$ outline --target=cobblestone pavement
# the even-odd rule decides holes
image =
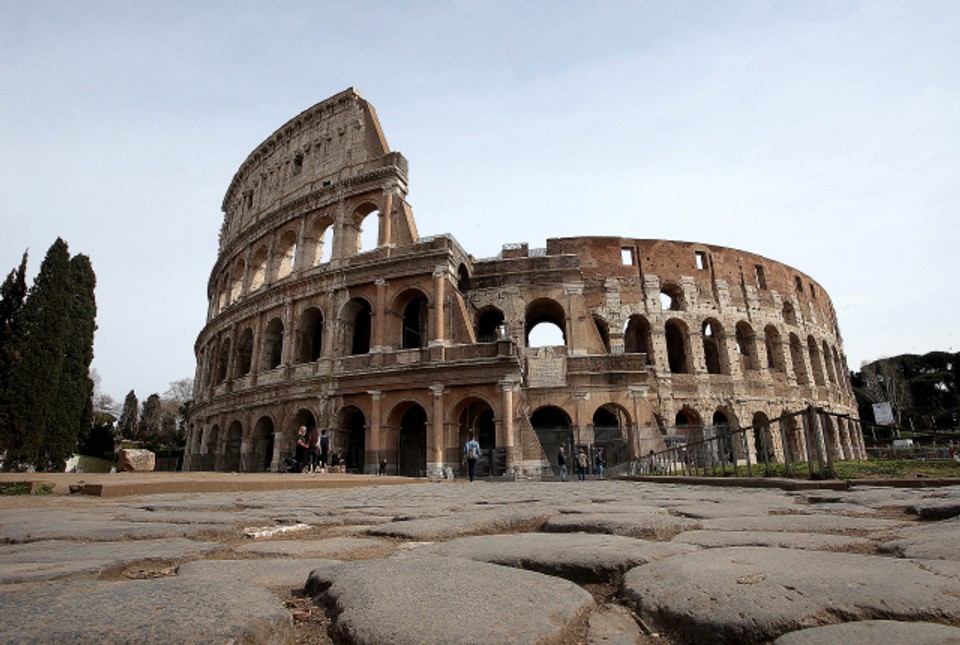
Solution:
[[[0,643],[365,643],[374,644],[487,643],[626,644],[763,643],[792,644],[909,642],[913,645],[960,642],[960,486],[933,488],[854,487],[851,491],[796,491],[621,481],[478,483],[455,482],[384,485],[334,485],[223,492],[179,492],[121,497],[93,497],[85,495],[0,496]]]

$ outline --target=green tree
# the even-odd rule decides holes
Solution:
[[[126,396],[117,426],[118,433],[121,438],[131,440],[136,438],[139,427],[139,402],[134,390],[131,390]]]
[[[140,419],[138,436],[140,440],[145,442],[154,443],[160,440],[162,425],[162,413],[159,394],[154,393],[149,396],[143,404]]]
[[[59,237],[50,248],[22,307],[16,316],[19,328],[15,337],[10,339],[13,355],[9,367],[11,376],[6,383],[0,406],[6,413],[6,451],[5,468],[20,470],[32,465],[40,471],[63,465],[49,463],[51,454],[45,445],[53,438],[55,442],[54,451],[59,454],[60,447],[56,429],[49,426],[56,405],[62,370],[71,306],[71,273],[67,244]]]
[[[23,306],[27,294],[26,279],[27,253],[24,252],[19,268],[11,271],[0,289],[0,453],[4,452],[13,441],[12,428],[8,410],[5,402],[9,396],[7,388],[13,374],[13,368],[16,362],[16,355],[13,340],[18,337],[19,313]]]

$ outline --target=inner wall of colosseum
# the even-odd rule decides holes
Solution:
[[[346,471],[374,473],[385,460],[388,474],[441,477],[463,473],[462,445],[475,436],[482,447],[481,476],[540,476],[556,470],[557,451],[603,448],[609,465],[628,462],[708,429],[759,426],[747,434],[748,452],[759,451],[759,434],[775,459],[806,454],[796,426],[774,437],[763,423],[812,405],[848,417],[825,422],[824,436],[835,458],[858,458],[864,451],[836,314],[827,292],[806,273],[753,253],[706,244],[625,237],[549,238],[545,249],[511,242],[494,258],[476,259],[451,236],[419,237],[407,196],[407,161],[388,147],[374,109],[352,88],[305,110],[266,139],[241,165],[224,197],[219,252],[208,283],[209,316],[196,341],[195,403],[189,414],[185,468],[194,470],[283,471],[300,427],[326,429]]]

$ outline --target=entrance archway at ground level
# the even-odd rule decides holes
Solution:
[[[257,422],[254,428],[252,449],[247,460],[247,470],[255,472],[262,472],[269,471],[271,466],[274,447],[274,427],[272,419],[268,417],[262,417]]]
[[[241,466],[242,424],[238,421],[235,421],[229,426],[226,438],[222,465],[221,470],[228,472],[240,472]]]
[[[602,450],[608,467],[625,462],[629,460],[627,434],[630,423],[629,416],[623,408],[613,403],[609,403],[601,406],[595,411],[592,419],[594,434],[594,450]]]
[[[364,472],[365,460],[365,416],[359,408],[352,406],[347,406],[340,411],[337,418],[338,433],[341,437],[340,446],[345,445],[344,459],[347,470],[360,473]]]
[[[457,458],[459,464],[459,475],[467,476],[467,468],[463,458],[463,447],[471,438],[475,438],[480,445],[481,453],[481,458],[477,466],[477,476],[502,475],[505,468],[505,463],[498,463],[496,444],[496,428],[493,410],[487,402],[479,399],[474,399],[466,402],[459,415]]]
[[[752,418],[755,458],[756,464],[772,463],[778,461],[777,451],[770,425],[769,419],[765,413],[761,412],[756,412]]]
[[[399,476],[422,477],[426,475],[426,454],[427,432],[426,424],[427,418],[424,410],[419,404],[411,404],[401,417],[398,441],[398,452],[397,467]]]
[[[530,417],[531,424],[544,452],[544,456],[548,460],[550,468],[555,474],[559,474],[559,467],[557,463],[557,458],[561,445],[565,449],[568,470],[573,471],[574,455],[574,439],[571,420],[568,414],[561,408],[554,406],[544,406],[536,410]]]

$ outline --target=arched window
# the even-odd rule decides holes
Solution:
[[[756,338],[752,327],[746,321],[741,321],[737,323],[735,330],[735,338],[742,371],[759,370],[759,362],[757,359]]]
[[[229,337],[223,341],[220,348],[218,362],[216,382],[220,383],[228,379],[228,374],[229,358],[231,345]]]
[[[788,300],[783,303],[783,308],[782,310],[784,322],[788,324],[794,325],[798,324],[795,308]]]
[[[269,370],[274,369],[280,366],[282,361],[282,352],[284,329],[282,321],[278,318],[274,318],[268,324],[265,331],[263,342],[263,358],[262,362],[263,370]]]
[[[251,370],[253,346],[253,332],[251,328],[245,328],[241,335],[237,345],[236,372],[238,376],[246,376]]]
[[[818,344],[812,335],[807,338],[808,351],[815,385],[825,385],[825,380],[823,370],[823,365]]]
[[[471,279],[467,268],[462,262],[458,268],[458,282],[457,287],[461,294],[465,293],[471,289]]]
[[[354,298],[345,305],[341,312],[340,321],[345,347],[349,348],[349,353],[355,355],[369,353],[371,344],[372,316],[372,309],[368,301],[358,298]]]
[[[317,307],[310,307],[303,312],[300,319],[299,342],[297,362],[301,363],[317,361],[320,357],[322,352],[323,334],[324,325],[322,312]]]
[[[243,260],[239,260],[232,271],[229,301],[232,303],[236,302],[241,298],[243,281],[245,266]]]
[[[713,319],[708,319],[703,322],[701,329],[704,355],[707,371],[710,374],[719,374],[726,373],[725,364],[723,329],[717,321]]]
[[[780,372],[785,372],[785,360],[781,334],[774,325],[770,324],[764,328],[765,338],[765,346],[767,358],[767,366],[769,370]]]
[[[534,300],[527,308],[525,326],[527,347],[559,346],[566,345],[565,328],[565,313],[563,307],[555,301],[547,298]]]
[[[297,249],[297,234],[293,231],[288,231],[281,237],[278,248],[278,257],[276,275],[278,280],[282,279],[290,275],[294,269]]]
[[[504,323],[504,313],[491,305],[480,310],[477,321],[476,334],[476,338],[478,342],[493,342],[499,339],[499,332],[500,328]]]
[[[688,335],[686,325],[682,322],[676,319],[671,319],[666,322],[665,327],[665,337],[667,348],[669,368],[671,373],[690,373],[688,342]]]
[[[378,248],[378,244],[380,213],[378,210],[374,210],[363,217],[360,226],[358,237],[358,245],[357,249],[358,253],[368,252]]]
[[[837,384],[837,376],[834,369],[834,365],[832,359],[832,355],[829,346],[825,340],[822,343],[824,365],[827,378],[830,383]]]
[[[594,314],[593,319],[595,325],[606,353],[610,353],[609,326],[603,318]]]
[[[793,367],[797,382],[802,385],[810,383],[806,368],[801,341],[796,334],[792,333],[789,335],[790,341],[790,350]]]
[[[313,224],[305,241],[304,258],[304,266],[314,267],[330,261],[330,251],[332,247],[332,229],[330,221],[327,217],[323,217],[316,220]]]
[[[679,285],[668,282],[660,286],[660,293],[661,309],[665,311],[679,311],[684,310],[683,292]]]
[[[404,306],[401,327],[401,349],[414,349],[424,347],[427,339],[428,307],[428,302],[426,297],[421,294],[414,297]]]
[[[641,353],[646,355],[648,364],[654,364],[654,353],[652,348],[651,327],[649,323],[645,317],[640,315],[633,315],[628,319],[624,332],[624,349],[625,353]]]
[[[251,267],[252,271],[250,280],[249,291],[253,292],[260,288],[266,281],[266,275],[268,251],[265,246],[259,247],[254,255]]]

